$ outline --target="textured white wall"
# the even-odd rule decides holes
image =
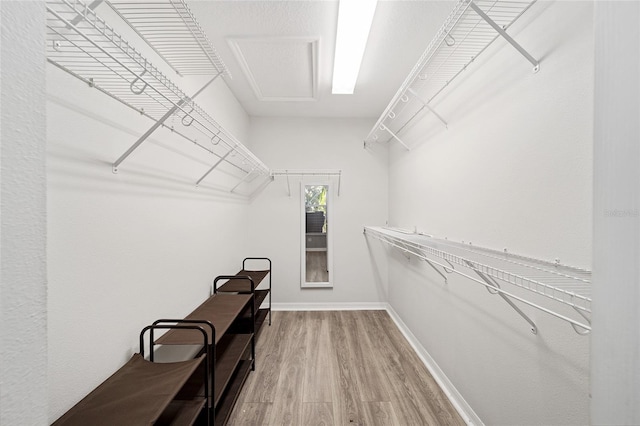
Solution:
[[[2,1],[0,5],[1,39],[1,119],[2,127],[0,203],[0,331],[0,425],[34,425],[47,424],[47,371],[46,258],[45,111],[44,46],[44,8],[42,2]]]
[[[591,268],[593,80],[593,18],[591,2],[537,2],[509,32],[542,63],[540,72],[533,75],[530,64],[515,50],[499,39],[433,105],[449,123],[448,131],[432,116],[426,115],[403,135],[412,148],[410,153],[392,142],[390,153],[389,215],[391,224],[475,244],[551,260],[558,258],[564,263]],[[568,324],[529,308],[523,308],[539,325],[539,335],[532,335],[527,324],[507,304],[478,285],[452,276],[447,285],[425,265],[394,254],[389,269],[390,303],[485,424],[585,424],[589,422],[589,337],[578,336]]]
[[[594,209],[594,287],[591,390],[593,397],[591,411],[593,424],[640,425],[640,313],[638,309],[640,302],[640,272],[637,267],[640,256],[640,22],[640,4],[636,2],[598,2],[595,7],[596,54],[595,60]]]
[[[236,273],[245,254],[247,201],[230,195],[228,189],[235,183],[214,172],[198,189],[194,183],[215,161],[214,157],[163,130],[156,132],[119,167],[119,174],[112,174],[111,165],[153,123],[53,66],[47,66],[48,101],[47,105],[48,171],[49,341],[49,422],[57,418],[125,362],[138,348],[138,334],[142,327],[161,317],[183,317],[208,296],[211,281],[216,275]],[[214,117],[235,134],[245,135],[249,119],[221,79],[198,97],[198,103],[214,112],[227,111]],[[191,94],[203,81],[182,81],[175,77],[176,83]]]
[[[363,236],[363,225],[386,222],[387,194],[386,148],[373,153],[363,150],[363,139],[372,124],[372,120],[354,119],[278,119],[253,117],[251,128],[251,139],[254,152],[274,169],[341,169],[343,173],[339,197],[334,198],[334,217],[330,219],[334,237],[334,289],[300,289],[300,208],[300,178],[290,178],[292,196],[288,197],[286,177],[279,177],[254,199],[250,208],[248,253],[270,256],[274,263],[273,303],[349,303],[386,301],[386,264],[378,264],[372,259]]]

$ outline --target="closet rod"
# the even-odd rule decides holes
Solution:
[[[516,20],[534,4],[536,0],[459,0],[400,87],[365,138],[365,147],[374,142],[397,140],[406,148],[406,144],[402,140],[402,131],[426,109],[432,112],[446,127],[448,123],[432,107],[435,98],[441,94],[481,54],[498,38],[503,38],[527,60],[534,65],[534,72],[539,71],[539,62],[509,35],[506,31]]]
[[[269,169],[243,145],[227,132],[205,112],[188,96],[169,80],[108,24],[92,10],[93,3],[88,6],[79,0],[47,0],[46,5],[48,14],[47,21],[47,59],[51,63],[148,118],[154,121],[154,125],[115,162],[114,170],[156,130],[162,126],[219,158],[225,157],[225,161],[245,174],[252,174],[245,181],[259,174],[269,176]],[[166,121],[170,117],[177,117],[185,128],[176,129]],[[225,155],[230,148],[239,154],[235,159]],[[175,0],[157,0],[156,4]],[[211,144],[205,143],[210,139]]]
[[[223,73],[219,72],[194,94],[190,97],[185,97],[180,100],[170,109],[149,129],[123,154],[113,163],[113,172],[117,173],[119,165],[134,151],[156,130],[163,125],[165,121],[173,115],[184,104],[190,102],[201,93]]]
[[[93,81],[82,76],[49,58],[47,58],[47,61],[54,66],[78,79],[86,84],[90,87],[97,90],[136,112],[150,120],[157,121],[154,117],[150,116],[144,109],[140,109],[124,100],[116,96],[99,86],[95,85]],[[217,153],[198,143],[180,131],[166,125],[162,123],[162,127],[168,130],[189,142],[217,157],[220,158],[223,157]],[[237,165],[230,162],[229,164],[236,168],[244,173],[247,171]]]
[[[534,278],[542,273],[538,273],[528,277],[474,261],[455,253],[452,245],[451,252],[445,251],[416,242],[410,239],[430,241],[435,247],[448,246],[447,241],[433,239],[419,234],[376,227],[364,227],[365,236],[370,236],[406,253],[431,262],[443,268],[484,286],[491,293],[499,293],[568,322],[577,333],[582,335],[587,334],[591,331],[590,321],[586,315],[590,310],[591,299],[558,287],[562,281],[581,283],[583,281],[580,277],[550,270],[546,271],[554,285],[544,283]],[[573,308],[585,319],[586,323],[580,322],[531,300],[495,286],[485,280],[486,277],[496,278],[507,283],[560,302]],[[472,276],[457,269],[450,268],[453,264],[470,268],[483,279]],[[575,271],[579,274],[585,274],[589,271],[558,265],[564,270]],[[535,324],[526,317],[525,319],[533,326],[532,332],[536,332]],[[565,284],[572,288],[580,286]],[[449,266],[438,260],[443,259]],[[407,235],[405,236],[396,235],[398,233]],[[532,271],[538,270],[533,266]],[[557,294],[563,295],[558,298]]]
[[[287,176],[288,195],[291,196],[291,191],[290,187],[289,176],[295,176],[299,177],[310,176],[325,176],[329,177],[336,176],[338,177],[338,182],[337,195],[340,196],[341,184],[341,178],[342,170],[321,170],[295,170],[281,169],[277,170],[273,169],[275,170],[271,170],[270,175],[273,178],[277,176]]]

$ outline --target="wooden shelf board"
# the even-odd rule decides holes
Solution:
[[[215,425],[225,425],[232,411],[242,387],[251,370],[252,361],[246,360],[242,360],[231,379],[229,386],[224,393],[221,401],[216,410],[215,419]]]
[[[231,294],[217,293],[209,298],[204,302],[190,314],[185,319],[204,320],[208,320],[214,325],[216,334],[215,343],[217,344],[238,316],[252,299],[252,295],[248,294]],[[174,344],[197,344],[202,342],[202,337],[199,331],[195,330],[183,330],[175,329],[169,331],[165,334],[156,340],[156,343],[165,345]],[[203,326],[207,333],[210,343],[212,342],[211,333],[208,326]]]

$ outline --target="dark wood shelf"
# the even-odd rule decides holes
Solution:
[[[144,328],[140,334],[141,352],[144,348],[143,337],[148,331],[150,340],[151,360],[157,353],[159,362],[148,361],[140,354],[135,354],[126,364],[55,422],[56,426],[164,425],[183,426],[210,424],[223,425],[227,422],[244,382],[255,364],[255,335],[270,313],[270,299],[268,308],[260,308],[266,298],[270,297],[271,283],[269,278],[269,288],[251,291],[250,281],[246,279],[235,280],[232,276],[221,276],[216,279],[232,278],[184,319],[161,319]],[[248,271],[243,269],[238,275],[249,275],[257,287],[271,271]],[[169,329],[165,334],[154,340],[155,329]],[[162,345],[167,349],[154,352],[154,345]],[[208,377],[209,386],[204,387]]]
[[[172,403],[177,395],[191,377],[198,371],[198,367],[205,364],[206,357],[204,355],[194,359],[173,363],[154,363],[146,360],[139,354],[135,354],[128,362],[56,421],[53,425],[60,426],[111,426],[117,424],[153,424],[162,419],[169,424],[182,424],[183,419],[194,417],[196,405],[204,406],[205,402],[204,397]],[[181,423],[172,423],[173,418]]]
[[[269,309],[259,309],[256,314],[255,327],[255,334],[258,335],[258,334],[262,328],[263,324],[264,324],[269,313]]]
[[[155,425],[170,426],[189,426],[194,424],[205,406],[206,401],[203,397],[198,400],[176,400],[172,401],[155,424]]]
[[[243,360],[239,364],[230,380],[228,387],[222,395],[222,398],[217,407],[215,413],[215,426],[219,425],[222,426],[226,424],[232,411],[241,389],[251,370],[252,362],[248,360]]]
[[[243,360],[241,359],[243,355],[249,347],[251,343],[253,334],[227,334],[216,347],[215,383],[214,388],[214,406],[218,406],[227,386],[231,380],[236,368]]]
[[[245,308],[252,298],[252,294],[231,294],[217,293],[210,297],[190,314],[184,319],[193,320],[208,320],[214,325],[216,337],[215,343],[216,345],[228,330],[239,315],[244,312]],[[197,344],[202,342],[202,336],[198,331],[178,329],[171,330],[156,340],[156,344],[172,345],[184,345]],[[202,327],[206,330],[210,345],[212,342],[212,337],[208,327]]]
[[[251,292],[251,284],[249,280],[235,279],[227,282],[218,287],[217,292]],[[270,271],[268,270],[251,271],[243,269],[235,275],[240,276],[245,275],[251,277],[254,282],[255,288],[257,288]]]
[[[255,312],[252,318],[251,313],[255,294],[222,292],[213,295],[185,318],[189,320],[205,320],[211,322],[215,329],[215,341],[214,343],[210,331],[205,327],[212,353],[215,353],[211,389],[209,393],[211,397],[207,408],[214,407],[215,412],[219,411],[225,403],[234,403],[240,390],[236,383],[239,371],[242,370],[242,385],[253,363],[252,357],[253,353],[252,346],[254,339],[252,321],[255,321]],[[191,330],[174,329],[157,339],[155,344],[170,345],[191,345],[204,338]],[[202,378],[204,370],[197,370],[201,375],[195,375],[183,388],[177,399],[191,399],[195,396],[203,397],[204,389]],[[190,421],[200,424],[206,423],[206,416],[202,415],[196,420],[192,417]],[[269,290],[260,290],[258,294],[263,302]],[[230,412],[233,407],[223,409]],[[249,370],[243,371],[248,363]],[[216,414],[216,424],[220,424]],[[236,395],[229,397],[234,391]]]
[[[245,270],[243,262],[243,269],[233,277],[246,276],[250,277],[254,280],[255,310],[255,316],[254,333],[258,334],[268,315],[269,319],[268,323],[270,326],[271,300],[271,270]],[[244,294],[251,291],[251,282],[247,279],[237,278],[239,279],[230,279],[218,287],[214,289],[218,294],[225,293]],[[241,316],[234,323],[230,329],[232,333],[245,333],[251,329],[251,323],[247,321],[251,314],[250,309],[246,309]],[[269,274],[269,286],[267,289],[259,287]],[[268,307],[262,309],[262,305],[269,296]],[[221,279],[230,278],[231,276],[222,276],[216,279]]]

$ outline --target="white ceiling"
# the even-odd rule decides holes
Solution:
[[[434,1],[428,0],[379,0],[354,95],[331,95],[331,86],[338,7],[338,0],[252,1],[188,0],[189,6],[230,71],[232,78],[226,78],[227,84],[250,116],[378,117],[404,80],[455,4],[455,0]]]

